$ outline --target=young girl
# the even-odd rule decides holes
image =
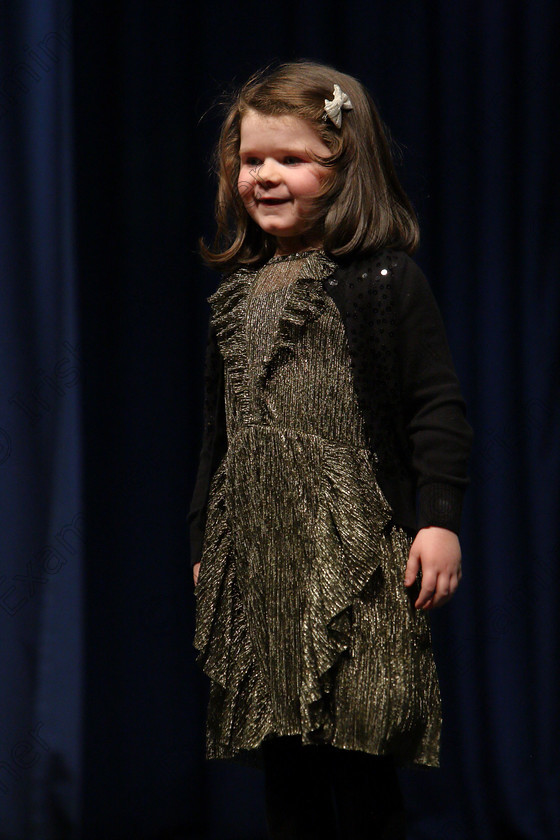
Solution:
[[[204,440],[189,519],[197,611],[195,640],[197,660],[210,679],[206,758],[229,758],[264,768],[267,821],[271,838],[405,838],[403,804],[395,768],[399,764],[439,766],[440,702],[427,611],[450,600],[461,578],[459,528],[471,434],[439,311],[423,274],[409,256],[419,242],[416,217],[395,175],[385,131],[369,94],[357,80],[326,66],[298,61],[250,79],[231,104],[218,143],[219,183],[216,207],[218,231],[213,251],[201,245],[205,261],[225,273],[220,287],[209,299],[212,309],[207,354]]]

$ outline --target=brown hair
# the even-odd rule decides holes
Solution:
[[[374,252],[384,247],[400,248],[412,254],[419,243],[419,230],[416,215],[396,175],[390,149],[390,133],[380,118],[371,96],[359,81],[328,66],[304,61],[283,64],[271,71],[263,70],[252,76],[230,102],[214,155],[215,166],[218,176],[218,190],[215,205],[217,229],[212,251],[200,240],[201,255],[208,265],[225,270],[266,260],[276,252],[276,238],[261,230],[248,214],[238,190],[240,130],[242,116],[250,109],[265,115],[291,115],[307,120],[332,154],[328,158],[316,157],[317,161],[333,170],[315,201],[314,222],[319,225],[325,252],[338,261]],[[332,99],[335,82],[349,97],[353,106],[352,110],[343,110],[341,129],[322,119],[326,99]]]

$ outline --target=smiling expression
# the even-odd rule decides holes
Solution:
[[[308,122],[298,117],[290,116],[268,116],[250,109],[242,118],[240,132],[240,168],[238,180],[238,189],[248,214],[264,232],[276,237],[278,254],[293,253],[306,248],[320,247],[321,243],[310,229],[309,212],[312,202],[330,170],[314,161],[309,156],[310,151],[319,155],[329,155],[330,151]]]

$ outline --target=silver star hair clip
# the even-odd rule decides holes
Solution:
[[[323,118],[324,121],[331,120],[337,128],[341,128],[342,118],[342,109],[347,110],[353,109],[353,106],[347,94],[342,91],[339,85],[334,84],[333,97],[331,101],[325,99],[325,106]]]

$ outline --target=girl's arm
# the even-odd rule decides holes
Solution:
[[[448,345],[440,312],[425,276],[412,260],[407,259],[398,292],[398,344],[405,425],[410,448],[412,466],[417,476],[418,500],[418,533],[411,549],[405,577],[405,585],[411,585],[422,568],[422,587],[415,606],[427,609],[442,605],[452,596],[461,578],[461,552],[458,538],[463,497],[468,481],[468,461],[472,439],[472,430],[466,419],[466,409]]]
[[[204,418],[203,435],[197,475],[187,520],[190,530],[191,563],[195,585],[197,581],[199,565],[202,552],[208,498],[210,486],[213,475],[225,453],[227,445],[224,404],[224,384],[223,361],[212,326],[209,327],[205,365]]]

